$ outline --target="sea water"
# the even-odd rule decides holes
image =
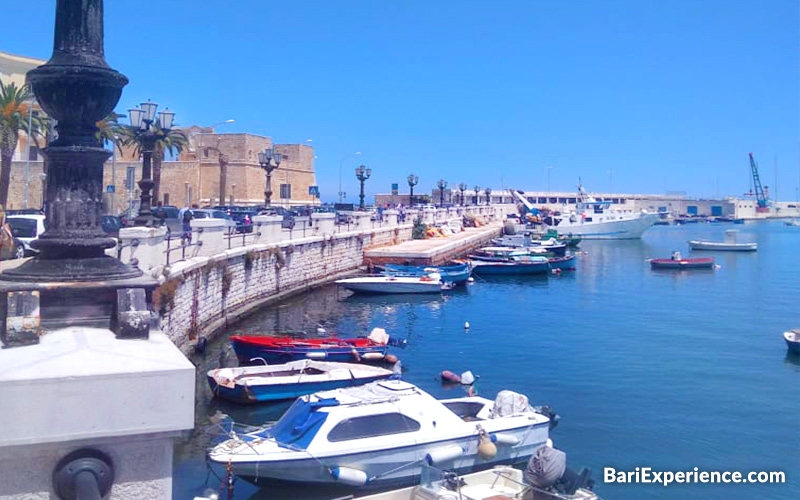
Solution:
[[[800,360],[787,356],[782,331],[800,326],[800,229],[774,221],[744,224],[698,224],[654,227],[635,241],[584,241],[580,246],[575,271],[549,276],[477,278],[475,283],[438,295],[357,296],[331,285],[268,307],[241,322],[211,345],[204,359],[198,361],[196,430],[175,446],[174,498],[190,498],[207,487],[220,488],[220,479],[207,471],[203,453],[220,435],[209,418],[219,410],[243,423],[257,425],[278,418],[287,405],[237,406],[212,399],[204,372],[217,366],[230,334],[268,334],[278,331],[314,331],[320,327],[333,332],[366,334],[375,326],[409,339],[406,349],[393,351],[402,361],[405,379],[440,397],[459,397],[465,389],[443,387],[436,377],[443,370],[470,371],[477,376],[476,393],[492,399],[503,388],[527,394],[533,404],[549,404],[562,418],[551,436],[556,446],[566,452],[570,468],[592,467],[598,493],[606,499],[796,499],[800,498]],[[609,467],[625,472],[648,466],[657,471],[784,471],[785,484],[603,484],[603,471]],[[676,249],[686,257],[714,256],[720,267],[713,271],[652,271],[645,259],[666,258]],[[324,491],[303,488],[259,489],[239,479],[234,489],[234,499],[326,498]],[[723,242],[725,230],[738,229],[738,241],[758,241],[758,252],[690,252],[686,240],[700,238]]]

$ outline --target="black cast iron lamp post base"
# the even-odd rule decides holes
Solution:
[[[143,276],[142,271],[104,253],[117,244],[101,228],[103,201],[103,167],[111,152],[104,149],[96,135],[98,122],[112,112],[128,79],[109,67],[104,59],[103,42],[103,0],[57,0],[53,56],[47,63],[29,72],[28,80],[39,103],[46,113],[58,122],[56,129],[58,136],[45,150],[49,163],[44,204],[46,231],[31,245],[40,252],[38,256],[14,269],[7,270],[0,274],[0,339],[7,346],[15,344],[6,331],[12,292],[15,299],[20,298],[19,292],[38,292],[34,298],[41,303],[40,319],[43,328],[82,325],[114,328],[114,315],[119,297],[118,290],[136,288],[139,292],[150,291],[157,285],[154,279]]]

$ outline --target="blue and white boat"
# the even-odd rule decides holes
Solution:
[[[788,352],[796,355],[800,355],[800,328],[785,331],[783,335],[786,343]]]
[[[546,253],[542,250],[527,248],[501,247],[486,247],[468,256],[472,263],[473,273],[480,275],[512,275],[535,274],[547,274],[551,269],[548,256],[536,255],[537,252]]]
[[[316,392],[364,384],[391,377],[394,372],[375,366],[359,364],[304,360],[277,365],[268,365],[211,369],[207,374],[209,385],[214,395],[233,402],[246,404],[291,399]]]
[[[524,463],[548,438],[550,428],[558,419],[547,407],[532,408],[525,396],[503,390],[494,401],[479,397],[464,397],[439,401],[412,384],[397,380],[385,380],[362,386],[318,393],[298,398],[278,422],[271,426],[244,434],[230,434],[231,438],[212,448],[207,457],[213,463],[231,466],[234,474],[258,486],[275,480],[305,484],[332,485],[339,484],[361,489],[401,487],[418,483],[424,463],[461,473],[484,469],[503,464]]]
[[[383,274],[390,276],[409,276],[416,277],[429,275],[432,273],[438,273],[441,277],[441,281],[462,284],[467,282],[471,274],[471,267],[468,262],[450,265],[434,266],[424,266],[404,265],[388,264],[384,266]]]

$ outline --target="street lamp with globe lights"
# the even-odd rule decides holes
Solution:
[[[490,196],[492,192],[492,188],[488,187],[484,189],[484,192],[486,196],[486,204],[489,205],[490,205]]]
[[[474,189],[475,195],[475,205],[478,205],[479,203],[479,196],[481,189],[479,185],[475,185],[473,189]]]
[[[364,200],[365,200],[364,188],[364,184],[367,179],[371,176],[371,168],[368,168],[363,165],[361,165],[355,169],[356,176],[360,182],[360,202],[359,206],[360,210],[364,210],[365,206]]]
[[[268,148],[258,154],[258,159],[260,167],[266,172],[265,199],[265,208],[271,207],[271,197],[272,193],[271,184],[271,175],[273,171],[279,167],[282,160],[282,154],[275,152],[272,148]]]
[[[141,190],[139,215],[134,220],[134,226],[154,227],[160,225],[160,220],[152,214],[152,203],[151,191],[154,185],[152,178],[152,157],[156,142],[170,132],[173,125],[175,113],[171,112],[166,108],[156,116],[157,104],[149,100],[140,104],[138,108],[129,109],[131,133],[136,137],[136,141],[141,144],[143,160],[142,177],[138,184]],[[157,119],[158,131],[153,125]]]
[[[412,208],[414,205],[414,201],[413,192],[414,186],[418,184],[419,181],[419,177],[413,174],[410,174],[407,179],[408,184],[410,188],[409,204]]]
[[[444,189],[448,186],[447,181],[441,179],[437,182],[437,186],[440,191],[440,207],[443,207],[444,195]]]
[[[458,188],[461,194],[461,205],[464,206],[465,204],[465,194],[464,194],[468,186],[464,183],[463,182],[458,185]]]

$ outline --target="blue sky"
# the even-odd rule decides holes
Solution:
[[[342,157],[344,187],[352,201],[357,194],[355,150],[373,171],[366,192],[386,192],[413,171],[421,178],[417,191],[428,191],[439,178],[481,186],[547,189],[547,166],[551,166],[551,189],[573,190],[579,175],[589,191],[648,192],[685,191],[694,196],[739,195],[748,190],[748,152],[755,152],[765,184],[774,185],[777,155],[779,199],[795,199],[800,178],[800,9],[796,0],[675,0],[668,2],[632,0],[516,1],[267,1],[263,0],[150,2],[106,1],[106,56],[111,66],[129,77],[118,112],[148,98],[177,112],[178,123],[206,125],[232,118],[236,121],[218,131],[261,133],[281,142],[313,141],[317,156],[317,173],[323,199],[335,199]],[[1,50],[47,59],[52,51],[54,0],[30,0],[7,6]]]

